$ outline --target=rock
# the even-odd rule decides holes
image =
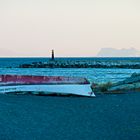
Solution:
[[[121,90],[122,91],[127,90],[131,90],[135,89],[135,85],[131,84],[123,84],[125,85],[121,85],[109,88],[107,91],[120,91]]]
[[[140,91],[140,74],[134,73],[130,76],[132,77],[127,78],[123,81],[117,82],[118,83],[113,83],[109,82],[104,84],[98,84],[94,83],[92,84],[92,88],[95,93],[125,93],[131,91]]]
[[[51,61],[41,62],[32,62],[32,64],[25,64],[18,66],[21,68],[47,68],[45,67],[50,68],[123,68],[136,69],[140,69],[140,63],[134,62],[133,63],[125,61],[115,61],[117,60],[113,61],[114,60],[110,61],[109,60],[105,61],[100,61],[102,60],[95,61],[97,60],[89,61],[77,61],[61,60],[63,61],[59,60],[60,61],[56,60],[53,61],[49,60]]]
[[[140,74],[134,73],[131,75],[132,76],[128,78],[123,81],[113,84],[113,85],[106,90],[109,92],[113,92],[116,91],[114,92],[120,91],[118,92],[131,91],[140,91]]]
[[[118,82],[113,85],[114,86],[118,86],[124,84],[131,84],[140,82],[140,74],[134,73],[130,76],[132,77],[127,78],[123,81]]]

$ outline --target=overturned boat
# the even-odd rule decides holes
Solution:
[[[72,77],[54,76],[33,76],[15,75],[0,75],[0,93],[15,93],[26,92],[30,92],[33,94],[40,94],[40,93],[49,95],[54,94],[70,95],[89,96],[94,97],[95,95],[92,91],[90,82],[86,79],[84,78]]]

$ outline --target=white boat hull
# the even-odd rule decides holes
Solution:
[[[39,94],[41,92],[45,93],[43,94],[47,94],[49,95],[55,93],[66,95],[73,94],[71,95],[75,95],[86,96],[95,97],[95,95],[92,91],[91,89],[91,85],[89,84],[82,85],[78,84],[69,84],[59,85],[61,84],[57,85],[52,85],[46,84],[48,85],[14,85],[0,86],[0,92],[1,94],[15,92],[32,92],[34,94]]]

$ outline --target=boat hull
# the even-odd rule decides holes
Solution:
[[[12,85],[0,86],[0,92],[1,94],[15,92],[31,92],[33,94],[40,94],[42,92],[44,94],[48,95],[56,93],[58,94],[67,95],[71,94],[73,95],[86,96],[95,97],[95,95],[92,91],[91,89],[91,85],[89,84],[82,85],[78,84],[75,84],[71,85],[73,84],[59,85],[47,85],[49,84],[45,85],[45,84],[43,85]]]

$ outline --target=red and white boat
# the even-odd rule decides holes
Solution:
[[[67,95],[71,94],[74,95],[87,96],[94,97],[95,95],[92,91],[90,82],[86,79],[85,78],[71,77],[53,76],[34,76],[8,75],[0,75],[0,93],[25,92],[30,92],[34,94],[41,94],[39,93],[48,94],[55,94],[53,93]]]

